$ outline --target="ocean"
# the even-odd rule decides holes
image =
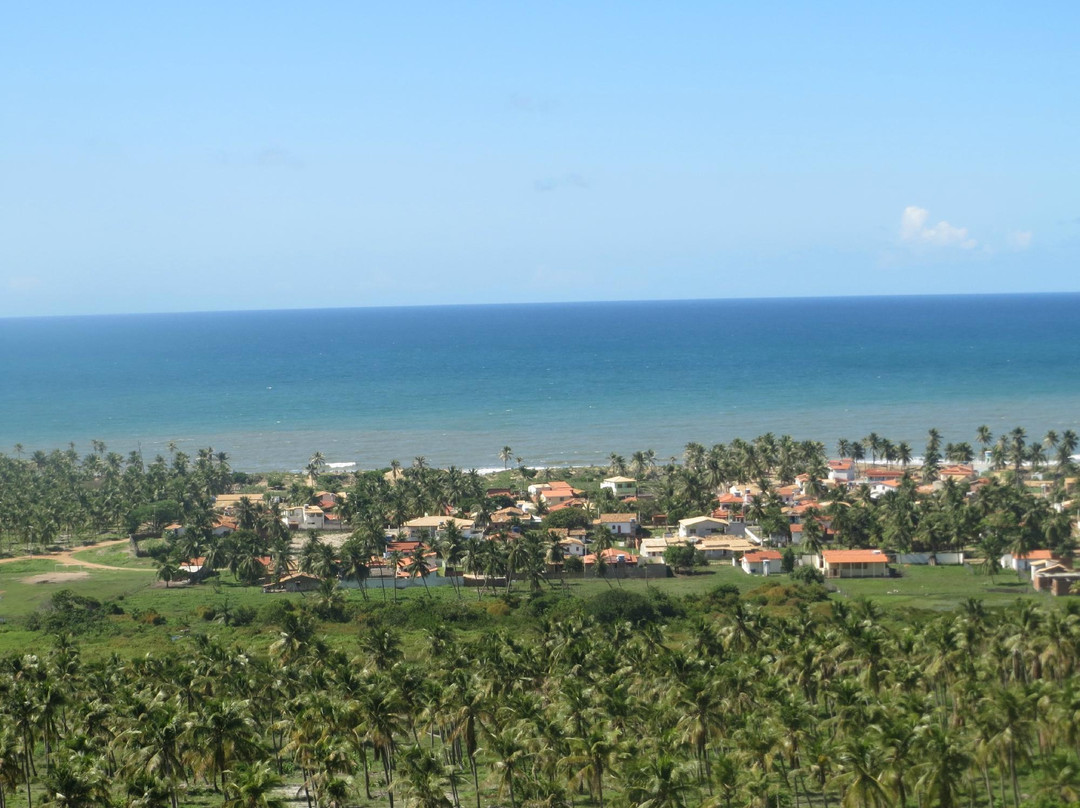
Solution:
[[[687,441],[709,444],[770,432],[823,441],[832,455],[838,438],[858,439],[871,432],[921,451],[928,428],[937,427],[945,441],[974,441],[976,427],[986,423],[995,434],[1020,425],[1036,440],[1048,430],[1080,429],[1080,294],[675,301],[305,310],[0,319],[0,451],[66,448],[71,441],[85,454],[95,438],[119,453],[167,454],[170,442],[190,453],[204,446],[228,453],[234,468],[253,471],[301,468],[316,450],[329,461],[373,468],[423,455],[431,465],[500,468],[499,452],[506,444],[530,467],[604,463],[610,453],[653,449],[660,460],[681,455]]]

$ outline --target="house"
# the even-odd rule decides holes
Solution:
[[[797,495],[802,493],[798,485],[778,486],[774,491],[784,505],[793,505]]]
[[[630,513],[609,513],[607,514],[601,514],[598,520],[593,524],[598,524],[608,529],[614,534],[618,536],[632,536],[636,535],[638,523],[636,514]]]
[[[1018,572],[1024,572],[1030,570],[1037,562],[1062,561],[1061,556],[1047,549],[1038,549],[1018,556],[1008,552],[1000,557],[999,563],[1002,568],[1011,569]]]
[[[831,482],[838,483],[853,483],[856,477],[856,466],[854,461],[849,459],[842,459],[838,460],[832,460],[828,462],[829,471],[828,478]]]
[[[586,554],[586,544],[582,539],[575,537],[569,537],[558,541],[559,545],[566,556],[574,556],[582,559]]]
[[[612,548],[607,548],[600,555],[607,564],[612,565],[618,564],[637,565],[639,558],[638,556],[624,549]],[[585,566],[590,566],[596,564],[597,554],[588,554],[582,559]]]
[[[321,580],[315,576],[303,573],[295,573],[295,574],[283,577],[279,581],[268,583],[262,587],[263,593],[292,592],[305,592],[317,590],[321,584]]]
[[[636,480],[631,478],[620,476],[605,478],[601,484],[600,488],[610,490],[614,496],[620,499],[637,495],[637,487]]]
[[[490,526],[497,527],[510,524],[516,519],[519,521],[531,522],[533,517],[523,509],[515,506],[507,506],[492,513],[490,517]]]
[[[678,534],[680,538],[697,537],[703,537],[726,532],[728,525],[727,521],[708,516],[700,516],[679,520]]]
[[[473,520],[441,515],[434,515],[415,518],[403,524],[399,533],[403,533],[408,539],[413,540],[438,535],[444,531],[448,524],[455,524],[465,539],[480,537],[481,532],[475,530]]]
[[[323,510],[316,506],[301,505],[284,509],[282,518],[282,522],[292,530],[320,530],[325,528],[325,515]]]
[[[573,488],[566,481],[553,481],[548,483],[533,484],[528,487],[528,494],[536,501],[542,501],[550,508],[581,496],[582,492]]]
[[[857,578],[888,577],[889,573],[888,564],[888,557],[879,549],[860,549],[856,550],[826,550],[821,553],[822,561],[822,572],[826,578]]]
[[[651,537],[640,540],[639,552],[640,556],[649,559],[662,559],[664,552],[669,546],[687,544],[684,540],[675,541],[665,537]]]
[[[757,549],[756,545],[741,537],[715,536],[698,539],[695,545],[697,549],[701,550],[707,560],[723,560],[732,559],[743,553]]]
[[[867,482],[873,484],[887,481],[898,480],[904,477],[905,471],[901,469],[876,467],[878,468],[870,468],[865,471],[863,475]]]
[[[899,479],[887,479],[873,482],[870,487],[870,496],[875,499],[889,493],[897,491],[900,487],[901,483]]]
[[[941,480],[953,479],[956,482],[970,482],[976,480],[976,473],[972,465],[957,464],[944,467],[939,470],[938,475]]]
[[[780,572],[782,557],[780,552],[776,550],[767,550],[755,549],[743,554],[740,562],[733,558],[733,565],[737,564],[741,566],[744,572],[748,574],[759,574],[767,576],[771,573],[776,573]]]

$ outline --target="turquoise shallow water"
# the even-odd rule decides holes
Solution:
[[[1023,424],[1034,437],[1050,429],[1080,428],[1080,294],[1051,295],[700,301],[476,306],[0,319],[0,451],[64,448],[71,440],[85,453],[92,439],[104,440],[111,450],[164,453],[169,440],[188,451],[206,445],[229,453],[237,469],[299,468],[316,449],[332,461],[374,466],[423,454],[432,464],[499,467],[498,450],[508,443],[529,465],[582,464],[651,447],[663,459],[693,440],[707,444],[769,432],[823,440],[831,451],[838,437],[858,438],[871,431],[921,448],[928,427],[941,429],[945,440],[973,440],[975,427],[986,422],[996,433]]]

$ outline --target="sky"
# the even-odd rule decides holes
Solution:
[[[842,295],[1080,291],[1080,160],[1080,5],[1073,3],[656,2],[118,3],[8,3],[0,27],[0,316],[430,304]]]

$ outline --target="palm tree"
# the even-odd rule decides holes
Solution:
[[[692,790],[686,767],[670,755],[661,754],[652,758],[643,766],[635,770],[630,779],[626,794],[629,803],[640,808],[684,808]]]
[[[258,744],[249,702],[233,699],[208,702],[201,713],[190,721],[187,728],[192,748],[199,759],[200,768],[211,773],[214,790],[219,791],[218,777],[224,785],[231,764],[235,761],[247,761],[257,752]]]
[[[499,457],[504,463],[504,470],[508,469],[509,461],[514,457],[512,448],[509,446],[504,446],[499,453]]]
[[[232,780],[226,784],[224,791],[225,798],[221,808],[286,808],[286,801],[274,795],[284,783],[284,779],[273,770],[270,763],[265,761],[241,767],[235,772]]]

